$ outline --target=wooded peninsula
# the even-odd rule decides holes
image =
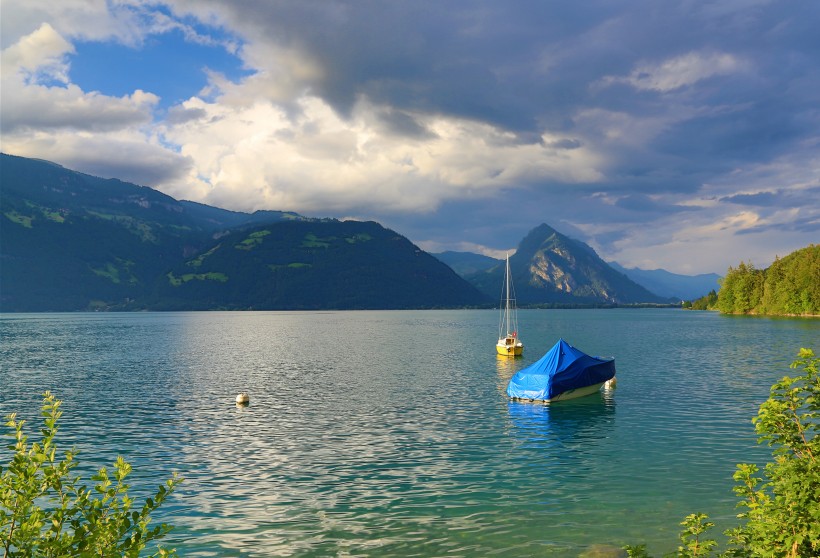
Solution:
[[[781,259],[777,257],[770,267],[764,270],[756,269],[753,264],[742,262],[736,267],[729,267],[725,276],[721,279],[719,292],[712,291],[707,295],[694,301],[684,303],[684,308],[705,310],[716,310],[726,314],[816,316],[820,315],[820,245],[812,245],[796,251]]]

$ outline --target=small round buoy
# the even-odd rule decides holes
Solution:
[[[615,377],[614,377],[604,383],[604,388],[607,389],[613,389],[617,386],[616,385],[617,382]]]
[[[244,392],[240,392],[236,397],[236,401],[237,405],[248,405],[249,403],[249,397],[248,393]]]

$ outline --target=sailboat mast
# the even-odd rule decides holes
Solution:
[[[509,255],[507,252],[506,257],[506,298],[506,309],[505,313],[506,319],[506,334],[509,335],[510,329],[510,272],[509,259]]]

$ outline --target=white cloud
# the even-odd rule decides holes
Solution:
[[[139,0],[61,0],[57,2],[53,0],[0,0],[3,15],[0,19],[0,33],[3,48],[5,48],[44,23],[48,24],[64,37],[86,40],[105,40],[114,39],[125,44],[138,44],[145,35],[147,21],[141,14],[147,5]]]
[[[500,249],[466,241],[444,243],[436,241],[422,241],[417,243],[418,246],[429,253],[440,253],[446,251],[458,251],[475,253],[502,260],[509,254],[511,257],[516,251],[516,247],[513,246],[507,249]]]
[[[167,149],[141,132],[129,130],[114,131],[102,134],[67,130],[57,130],[48,132],[38,132],[9,135],[4,134],[1,151],[25,157],[42,158],[56,162],[70,169],[77,170],[96,176],[116,178],[137,184],[154,187],[156,183],[169,181],[185,172],[189,163],[184,157]]]
[[[379,120],[384,110],[361,98],[350,119],[343,119],[318,97],[301,96],[297,112],[290,114],[274,103],[258,100],[253,104],[235,102],[228,104],[192,99],[183,104],[185,111],[198,117],[165,126],[162,136],[195,162],[198,193],[205,182],[211,189],[202,201],[235,209],[248,210],[271,208],[299,211],[348,211],[364,208],[393,212],[431,211],[445,200],[487,196],[501,189],[536,180],[551,179],[566,182],[592,182],[600,179],[598,156],[583,146],[573,149],[554,147],[562,143],[548,133],[538,143],[522,143],[512,134],[486,124],[438,115],[414,114],[412,119],[431,133],[415,138],[392,134]],[[177,183],[163,186],[181,190],[185,185]],[[242,88],[235,88],[230,95],[237,96]]]
[[[0,58],[2,75],[3,79],[11,79],[15,76],[25,83],[39,83],[45,81],[56,81],[64,84],[68,82],[66,55],[74,52],[74,47],[60,35],[48,23],[44,23],[32,33],[24,37],[18,42],[3,50]]]
[[[178,173],[177,168],[186,164],[178,155],[161,145],[149,128],[158,99],[155,95],[138,90],[129,95],[113,97],[94,92],[85,92],[70,82],[66,55],[74,52],[73,45],[49,24],[45,23],[3,50],[0,56],[2,62],[0,120],[2,127],[2,151],[18,155],[48,159],[82,171],[152,185]]]
[[[43,135],[48,130],[66,129],[93,131],[109,131],[150,122],[153,108],[159,100],[155,95],[138,90],[132,94],[118,98],[106,96],[95,92],[87,93],[68,81],[68,66],[64,59],[65,54],[73,52],[73,46],[46,23],[0,53],[3,68],[0,84],[4,100],[0,108],[4,147],[12,150],[32,139],[32,129]]]
[[[683,55],[665,60],[659,63],[641,62],[627,77],[608,76],[602,79],[602,84],[623,83],[628,84],[640,90],[652,90],[664,93],[686,87],[713,76],[728,75],[746,70],[747,64],[742,60],[728,53],[708,52],[690,52]]]

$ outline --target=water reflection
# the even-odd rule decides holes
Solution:
[[[616,405],[613,390],[603,390],[599,393],[576,399],[548,404],[537,402],[509,401],[508,408],[512,426],[511,435],[524,447],[529,447],[533,449],[568,448],[595,443],[608,435],[614,426]]]
[[[519,358],[514,358],[502,355],[496,354],[496,367],[498,383],[498,388],[500,392],[506,394],[506,389],[509,382],[513,375],[526,366],[523,359]]]

